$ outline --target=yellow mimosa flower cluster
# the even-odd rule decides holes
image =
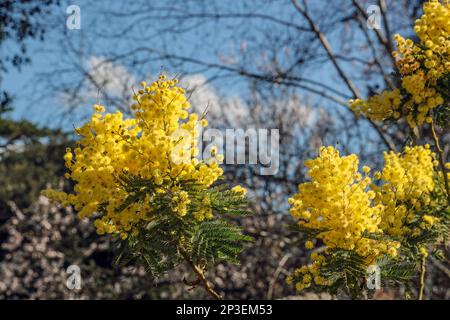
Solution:
[[[126,118],[119,112],[104,114],[104,107],[96,105],[91,121],[76,129],[76,133],[81,137],[75,150],[68,149],[64,157],[68,171],[65,177],[75,182],[75,186],[73,195],[48,189],[45,193],[48,197],[65,205],[73,205],[79,213],[80,218],[96,216],[95,225],[98,233],[116,233],[125,238],[131,233],[138,233],[138,224],[152,219],[151,213],[154,199],[168,199],[167,209],[181,217],[188,214],[191,201],[188,191],[183,189],[185,181],[207,188],[221,176],[222,170],[219,166],[219,155],[213,155],[207,162],[198,160],[197,138],[199,134],[199,126],[207,124],[206,120],[199,119],[198,114],[188,114],[189,104],[184,89],[177,87],[177,80],[169,80],[164,76],[160,76],[159,80],[149,85],[143,82],[142,87],[134,96],[135,103],[131,107],[134,117]],[[121,184],[120,177],[123,173],[151,181],[156,185],[154,192],[146,193],[146,198],[132,203],[122,210],[118,209],[129,195],[129,191]],[[194,218],[200,220],[211,218],[213,213],[209,199],[202,199],[200,208],[196,202]],[[245,195],[245,189],[236,189],[236,193]],[[102,215],[96,215],[101,211]]]
[[[388,118],[393,118],[397,119],[401,116],[400,112],[401,104],[401,95],[400,90],[396,89],[391,91],[386,90],[379,94],[368,98],[367,100],[356,99],[350,101],[350,107],[355,114],[359,116],[361,113],[365,115],[371,119],[375,121],[382,121]]]
[[[385,164],[381,174],[381,186],[373,185],[372,189],[376,191],[375,202],[384,206],[381,227],[385,233],[399,237],[419,236],[422,232],[421,229],[425,229],[434,224],[436,218],[421,214],[424,208],[433,204],[431,193],[435,188],[435,168],[439,163],[435,160],[436,156],[430,149],[429,145],[421,146],[405,147],[402,154],[391,152],[384,152],[384,160]]]
[[[353,250],[370,261],[388,248],[385,243],[363,237],[364,232],[377,233],[383,232],[379,227],[383,207],[379,205],[374,205],[372,201],[375,197],[375,192],[367,190],[373,180],[367,175],[361,174],[358,169],[358,158],[354,154],[341,157],[338,150],[332,147],[322,147],[319,155],[315,160],[306,160],[305,165],[309,169],[308,174],[312,180],[299,185],[299,193],[288,199],[291,205],[290,214],[299,220],[300,226],[311,229],[322,230],[316,238],[321,239],[327,248],[339,248],[349,250]]]
[[[399,35],[394,36],[397,43],[399,52],[393,55],[401,55],[397,62],[398,67],[402,74],[407,75],[412,74],[423,65],[426,69],[427,73],[427,78],[434,82],[437,79],[450,70],[450,63],[448,56],[450,53],[450,2],[446,1],[432,0],[423,4],[423,15],[415,23],[414,30],[420,41],[417,45],[410,39],[405,39]]]
[[[325,286],[333,284],[333,280],[322,275],[321,270],[327,263],[326,255],[330,250],[337,249],[352,251],[360,256],[365,267],[377,262],[382,256],[397,257],[401,243],[406,242],[412,237],[417,237],[425,230],[430,230],[440,219],[432,215],[433,201],[432,194],[436,186],[437,165],[436,156],[430,149],[429,145],[423,146],[405,147],[402,153],[384,152],[385,165],[381,172],[374,172],[374,181],[370,176],[371,169],[367,166],[362,166],[362,174],[358,168],[359,163],[357,155],[340,156],[339,151],[332,147],[321,147],[318,158],[305,161],[311,181],[299,185],[299,192],[287,201],[291,204],[290,214],[297,219],[300,227],[315,235],[305,243],[306,249],[314,249],[314,241],[320,241],[324,246],[323,255],[314,253],[311,264],[303,266],[296,270],[289,279],[290,282],[297,281],[296,286],[299,290],[310,287],[312,283]],[[398,241],[387,240],[386,236],[398,239]],[[374,237],[368,234],[379,236]]]
[[[381,240],[376,240],[365,237],[364,233],[382,233],[380,227],[383,205],[374,204],[375,192],[367,189],[373,180],[366,174],[371,171],[369,167],[364,167],[364,174],[360,173],[358,169],[359,160],[355,154],[341,157],[338,150],[330,146],[321,148],[319,156],[315,159],[304,162],[312,181],[299,184],[299,193],[288,200],[291,205],[290,214],[299,221],[301,227],[318,231],[316,239],[322,241],[327,250],[336,248],[355,251],[362,257],[369,266],[378,256],[386,253],[393,256],[397,254],[398,243]],[[312,279],[317,284],[323,285],[329,281],[320,276],[320,269],[326,261],[322,255],[317,255],[311,265],[301,267],[295,272],[297,276],[303,274],[302,281],[297,285],[297,289],[309,288]],[[311,240],[306,243],[307,249],[312,249]]]
[[[410,39],[406,39],[399,35],[395,35],[398,51],[393,52],[393,56],[397,58],[396,64],[401,76],[401,90],[386,91],[374,97],[364,100],[358,99],[350,101],[350,107],[357,113],[361,112],[374,121],[378,121],[391,118],[397,119],[404,115],[410,127],[420,126],[429,119],[430,111],[443,104],[444,100],[437,87],[438,80],[449,75],[450,69],[450,1],[432,0],[423,4],[424,14],[415,23],[414,29],[420,41],[416,43]]]

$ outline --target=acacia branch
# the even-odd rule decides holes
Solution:
[[[222,298],[212,287],[206,278],[202,269],[199,267],[193,262],[185,251],[181,249],[181,253],[186,262],[187,262],[196,275],[197,277],[198,284],[200,284],[211,297],[216,300],[222,300]]]

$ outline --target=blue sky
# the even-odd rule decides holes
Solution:
[[[86,46],[86,55],[81,58],[81,64],[85,64],[90,54],[100,56],[109,52],[119,53],[128,51],[127,43],[121,39],[115,40],[102,37],[104,30],[112,30],[127,23],[127,19],[115,18],[109,21],[106,13],[111,11],[118,12],[129,10],[133,10],[132,3],[119,1],[107,1],[101,0],[96,2],[82,1],[65,1],[48,20],[52,25],[45,42],[28,41],[28,51],[32,59],[32,63],[23,67],[21,71],[10,68],[3,81],[3,87],[14,95],[15,99],[14,105],[15,109],[11,116],[17,119],[24,118],[42,124],[49,124],[53,126],[58,126],[60,122],[55,116],[61,109],[51,90],[44,100],[38,95],[48,89],[45,81],[34,82],[38,73],[53,71],[57,65],[60,69],[65,67],[64,61],[76,58],[69,53],[65,54],[64,44],[61,39],[69,39],[72,45]],[[198,46],[201,41],[196,32],[192,31],[183,35],[182,40],[175,43],[167,50],[172,53],[195,58],[204,59],[213,62],[217,59],[207,45],[203,49]],[[328,62],[313,69],[306,69],[302,77],[313,79],[342,90],[348,92],[341,80],[337,77],[333,68]],[[65,25],[67,16],[65,10],[69,4],[77,4],[81,9],[81,30],[67,30]],[[225,80],[213,83],[219,92],[226,95],[239,95],[245,92],[243,84]],[[149,64],[145,70],[129,69],[130,73],[139,81],[146,75],[155,75],[164,67],[160,63]],[[233,34],[234,30],[218,27],[213,24],[209,24],[210,32],[214,34],[213,40],[224,41]],[[286,3],[282,1],[274,1],[258,9],[262,13],[279,12],[284,15],[283,7]],[[155,33],[151,47],[162,48],[164,42],[169,42],[170,34],[160,35]],[[68,72],[61,75],[60,81],[66,86],[76,82],[79,75],[73,72]],[[132,34],[139,38],[140,34],[152,34],[152,30],[144,30],[138,25]],[[187,72],[200,72],[207,77],[212,72],[193,66]],[[331,31],[330,40],[333,45],[339,40],[339,35]],[[152,5],[162,5],[165,1],[152,1]],[[292,15],[287,18],[298,23],[296,15]],[[81,105],[80,110],[90,110],[88,105]],[[256,22],[250,25],[257,30],[260,25]],[[30,94],[30,89],[36,87],[38,92]],[[323,9],[325,2],[321,1],[319,7]],[[224,10],[236,10],[236,8],[227,8]],[[326,101],[316,100],[319,104]],[[354,55],[360,54],[356,51]]]

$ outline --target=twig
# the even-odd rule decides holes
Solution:
[[[434,266],[444,273],[449,279],[450,277],[450,269],[449,269],[443,264],[439,261],[432,257],[430,257],[430,261],[434,264]]]
[[[420,280],[420,284],[418,300],[423,300],[423,294],[425,283],[426,262],[426,260],[427,255],[422,253],[421,271]]]
[[[446,171],[445,163],[443,153],[443,151],[440,145],[438,137],[435,131],[434,122],[433,120],[431,123],[431,129],[433,137],[435,143],[435,147],[438,153],[439,161],[441,166],[441,170],[443,174],[444,183],[447,195],[447,200],[450,207],[450,191],[448,179]]]
[[[273,277],[271,280],[267,294],[267,299],[270,300],[272,299],[273,295],[274,288],[277,280],[285,264],[291,256],[291,254],[289,253],[285,255],[284,256],[280,261],[275,272]]]

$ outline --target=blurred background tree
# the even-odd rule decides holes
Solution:
[[[0,222],[10,217],[9,201],[23,208],[29,206],[37,197],[42,189],[46,184],[57,181],[57,177],[63,175],[63,166],[60,161],[60,157],[67,142],[67,136],[59,129],[53,129],[38,126],[34,123],[26,120],[15,120],[9,116],[13,109],[14,101],[14,96],[3,87],[4,75],[12,68],[20,70],[31,62],[31,55],[27,49],[28,41],[33,40],[44,41],[46,32],[49,27],[47,16],[59,5],[59,1],[52,0],[38,1],[23,0],[17,1],[6,0],[0,3],[0,44],[2,51],[0,58],[0,177],[2,183],[0,187]],[[23,94],[27,94],[26,90]]]

